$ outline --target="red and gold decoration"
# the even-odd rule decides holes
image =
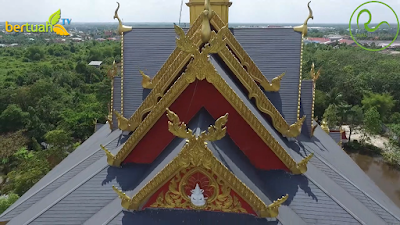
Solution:
[[[247,213],[257,215],[252,208],[221,179],[210,171],[203,168],[192,167],[183,169],[161,189],[153,195],[144,207],[161,208],[173,208],[196,209],[200,209],[212,211],[216,211],[242,213]]]
[[[216,120],[215,125],[210,126],[206,132],[196,135],[183,123],[175,113],[167,109],[167,117],[169,118],[168,127],[169,131],[176,136],[187,139],[187,142],[179,154],[135,195],[131,198],[113,186],[113,188],[122,200],[121,204],[125,209],[132,210],[139,210],[147,207],[168,208],[177,208],[231,212],[252,214],[261,217],[276,217],[279,213],[278,209],[282,203],[286,201],[288,195],[282,197],[268,206],[251,190],[242,182],[227,168],[216,158],[207,146],[207,141],[215,141],[225,137],[228,113]]]

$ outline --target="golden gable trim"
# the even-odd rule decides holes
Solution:
[[[278,92],[280,89],[280,82],[283,77],[283,73],[270,81],[265,77],[257,66],[251,58],[246,52],[231,32],[227,32],[226,36],[226,40],[227,44],[238,58],[238,60],[242,67],[246,69],[251,78],[262,86],[266,91],[271,92]],[[226,25],[216,13],[211,20],[211,24],[218,32]]]
[[[254,98],[256,101],[256,105],[259,110],[264,113],[271,117],[274,128],[284,136],[287,137],[297,137],[301,132],[301,128],[305,119],[305,115],[301,119],[299,118],[295,124],[289,125],[287,122],[271,102],[262,91],[256,83],[242,66],[238,60],[234,55],[229,49],[228,47],[224,47],[218,54],[247,90],[249,93],[249,99]]]
[[[198,137],[192,134],[191,130],[186,129],[186,125],[179,121],[179,117],[174,113],[168,110],[167,116],[173,121],[169,121],[169,130],[174,134],[184,138],[188,138],[187,142],[178,155],[169,163],[151,180],[135,195],[131,198],[126,195],[113,186],[114,191],[118,194],[121,199],[121,206],[128,210],[139,210],[146,200],[150,197],[162,186],[183,169],[190,168],[197,168],[210,170],[227,185],[231,188],[252,207],[259,217],[277,217],[279,213],[279,206],[287,200],[288,195],[282,197],[268,206],[249,188],[242,182],[227,168],[216,158],[208,147],[205,141],[218,140],[222,138],[225,134],[226,129],[225,124],[227,121],[227,115],[221,117],[216,121],[215,126],[210,126],[208,133],[204,132]],[[218,130],[219,132],[213,133],[212,130]],[[228,212],[233,209],[226,209]]]

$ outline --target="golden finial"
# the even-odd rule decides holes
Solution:
[[[155,84],[152,83],[152,79],[142,71],[140,69],[139,71],[142,76],[142,87],[147,89],[151,89],[154,88]]]
[[[205,0],[204,10],[202,13],[203,18],[201,32],[201,36],[203,43],[207,43],[210,40],[211,36],[211,28],[210,21],[213,15],[213,13],[210,6],[210,0]]]
[[[129,209],[131,206],[131,198],[129,197],[124,193],[113,185],[112,187],[115,192],[117,193],[118,197],[122,200],[121,202],[121,206],[126,209]]]
[[[314,63],[312,63],[311,72],[310,70],[310,75],[313,81],[316,82],[320,75],[321,69],[321,67],[316,73],[315,71],[315,67]]]
[[[118,20],[119,21],[118,32],[121,35],[125,32],[131,31],[133,29],[131,28],[133,27],[129,26],[122,25],[122,22],[118,15],[118,13],[117,13],[120,7],[120,3],[118,2],[117,1],[118,6],[116,10],[115,9],[115,14],[113,18]]]
[[[308,163],[314,155],[314,153],[311,153],[311,154],[304,158],[301,162],[297,163],[297,167],[299,171],[300,174],[304,174],[307,170],[307,165]]]
[[[330,130],[327,122],[324,118],[321,123],[321,128],[328,134],[329,134]]]
[[[309,19],[313,19],[313,13],[310,7],[310,5],[311,1],[308,3],[309,15],[305,21],[303,25],[297,26],[292,29],[296,30],[294,31],[301,32],[303,37],[307,35],[307,24],[309,20]]]
[[[285,195],[280,198],[279,198],[269,205],[267,207],[266,211],[260,212],[261,215],[259,216],[264,217],[269,217],[274,218],[278,216],[279,212],[279,208],[288,198],[288,194]]]

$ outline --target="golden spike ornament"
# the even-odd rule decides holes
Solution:
[[[259,214],[261,214],[261,217],[270,217],[274,218],[278,216],[279,212],[279,207],[287,200],[289,195],[287,193],[286,195],[279,198],[269,205],[268,204],[268,209],[267,211],[263,211]]]
[[[311,153],[311,154],[304,158],[303,159],[302,161],[297,164],[297,168],[300,172],[302,174],[306,172],[307,170],[307,165],[308,163],[314,155],[314,153]]]
[[[266,81],[260,82],[260,85],[266,90],[272,92],[278,92],[280,89],[280,83],[286,73],[287,72],[285,72],[280,75],[272,79],[270,83]],[[264,88],[267,86],[269,86],[268,88]]]
[[[210,0],[205,0],[204,10],[202,13],[203,18],[202,22],[201,33],[202,42],[205,43],[206,43],[210,40],[211,36],[211,28],[210,21],[212,17],[214,12],[211,10],[210,5]]]
[[[305,37],[307,34],[308,29],[307,24],[309,20],[310,19],[314,19],[312,9],[311,11],[310,5],[311,1],[309,2],[308,3],[309,15],[305,21],[303,25],[297,26],[293,28],[295,31],[300,32],[302,33],[302,37]]]
[[[327,122],[326,119],[323,119],[321,123],[321,127],[328,135],[330,132],[330,130]]]
[[[245,184],[240,180],[220,161],[214,155],[205,143],[205,139],[212,140],[218,140],[226,130],[227,114],[216,120],[215,124],[211,129],[219,130],[217,132],[211,131],[209,135],[197,138],[190,138],[176,157],[170,162],[140,190],[132,197],[128,196],[120,190],[113,186],[113,189],[118,195],[121,200],[121,205],[124,209],[131,210],[141,210],[146,201],[164,185],[168,183],[168,189],[159,193],[156,200],[148,207],[153,208],[174,208],[217,211],[244,213],[248,213],[241,205],[238,199],[235,195],[231,196],[231,191],[244,199],[256,213],[260,217],[277,217],[279,212],[278,209],[287,199],[289,195],[285,195],[268,206]],[[209,179],[216,194],[209,197],[203,208],[192,204],[190,204],[189,198],[183,191],[188,179],[194,173],[201,173]],[[174,127],[171,132],[186,136],[194,135],[180,131],[176,133],[176,130],[184,130],[189,131],[176,114],[167,109],[167,114],[169,121]]]
[[[315,70],[315,66],[313,62],[312,64],[310,74],[312,80],[315,82],[317,81],[319,77],[321,72],[321,67],[316,73]]]
[[[100,145],[101,148],[105,153],[107,157],[107,162],[110,166],[111,165],[115,163],[115,157],[107,148],[102,145]]]
[[[126,131],[124,130],[129,130],[130,124],[129,125],[129,120],[121,115],[118,111],[114,110],[114,114],[116,115],[118,123],[118,128],[121,130]]]
[[[139,71],[142,76],[142,87],[147,89],[151,89],[154,88],[155,84],[153,82],[152,84],[152,79],[142,71],[140,69]]]
[[[129,208],[130,203],[131,199],[131,198],[128,197],[128,196],[113,185],[112,187],[115,192],[117,193],[118,197],[122,200],[121,203],[122,207],[127,208],[125,209]]]
[[[115,9],[115,14],[113,18],[118,20],[119,21],[118,32],[121,35],[125,32],[131,31],[132,29],[132,27],[131,26],[127,26],[123,25],[121,20],[118,15],[118,11],[120,7],[120,3],[118,2],[117,1],[118,6],[116,10]]]

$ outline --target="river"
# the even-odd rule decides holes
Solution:
[[[387,164],[379,157],[372,157],[367,155],[363,155],[358,153],[349,153],[349,155],[358,165],[375,183],[399,208],[400,206],[400,171],[391,167]]]

